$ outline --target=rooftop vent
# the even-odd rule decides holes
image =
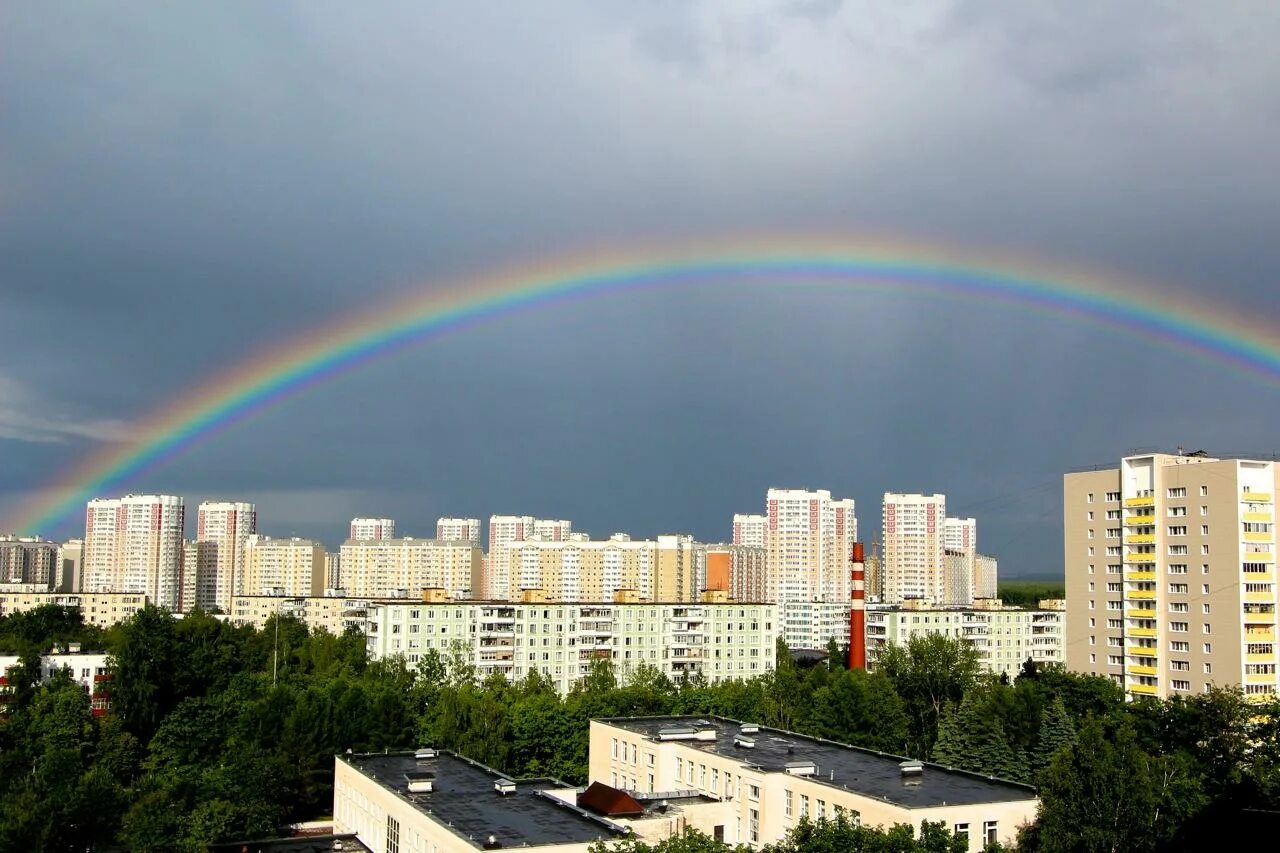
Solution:
[[[483,849],[490,850],[502,848],[502,844],[498,841],[494,835],[490,834],[487,838],[483,845]]]
[[[754,738],[739,735],[734,737],[734,746],[744,748],[755,748],[755,742]]]
[[[421,748],[415,751],[414,756],[417,761],[423,761],[434,760],[437,756],[437,751],[433,748],[425,747],[427,748]]]
[[[924,767],[923,762],[916,760],[909,760],[900,763],[899,767],[904,784],[911,785],[919,785],[922,779]]]
[[[433,791],[434,787],[434,773],[427,771],[409,771],[404,774],[407,784],[409,793],[429,793]]]
[[[709,728],[702,728],[697,731],[694,736],[694,739],[700,741],[715,741],[717,736],[716,728],[711,727]]]
[[[809,776],[817,774],[817,768],[815,763],[811,761],[796,761],[787,763],[785,767],[786,772],[792,775]]]
[[[501,778],[495,781],[494,786],[495,791],[501,796],[505,796],[516,793],[517,787],[516,783],[509,779]]]
[[[743,723],[740,728],[740,732],[743,734],[757,734],[759,730],[759,725],[752,723]]]
[[[698,735],[698,730],[691,726],[673,726],[659,729],[656,736],[656,740],[663,741],[686,740],[694,739]]]

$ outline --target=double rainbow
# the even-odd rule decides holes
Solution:
[[[1218,306],[1195,302],[1186,295],[1016,260],[997,263],[983,257],[907,243],[783,240],[774,237],[693,249],[562,258],[552,263],[420,290],[360,316],[347,318],[249,358],[138,422],[131,441],[105,447],[70,469],[23,504],[1,529],[30,533],[53,529],[81,510],[89,498],[116,490],[257,412],[372,361],[441,335],[524,309],[545,308],[580,298],[655,287],[764,286],[775,288],[852,288],[1010,304],[1131,332],[1251,372],[1274,384],[1280,377],[1280,337],[1274,329]]]

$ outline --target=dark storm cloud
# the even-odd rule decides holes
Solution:
[[[754,3],[416,3],[20,4],[0,32],[0,339],[12,343],[0,365],[0,500],[12,506],[61,467],[201,379],[273,345],[413,287],[565,251],[742,232],[889,233],[1011,249],[1155,282],[1174,302],[1183,290],[1280,323],[1274,222],[1280,221],[1275,13],[1269,4],[916,2],[899,4],[779,0]],[[603,297],[501,319],[362,370],[247,421],[135,485],[201,496],[257,498],[264,523],[334,541],[357,508],[403,517],[407,531],[427,533],[436,514],[536,513],[570,518],[592,532],[685,530],[723,538],[731,512],[759,509],[768,485],[818,486],[857,498],[865,535],[875,534],[884,489],[947,491],[952,510],[978,516],[981,540],[1013,569],[1053,569],[1057,560],[1056,490],[1065,467],[1111,460],[1130,447],[1164,445],[1266,451],[1278,413],[1273,387],[1147,339],[997,306],[873,293],[827,294],[730,287]],[[1142,366],[1145,382],[1099,386],[1118,366]]]

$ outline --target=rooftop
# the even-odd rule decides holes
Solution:
[[[368,853],[369,848],[360,842],[355,834],[327,835],[320,835],[221,843],[210,845],[207,849],[212,853]]]
[[[415,805],[422,812],[482,850],[490,835],[504,848],[584,842],[620,836],[622,827],[545,792],[572,787],[566,783],[550,778],[511,780],[492,768],[445,750],[436,750],[433,757],[419,760],[413,752],[339,756],[342,761]],[[430,778],[429,791],[410,792],[409,775],[418,780]],[[494,786],[499,782],[510,782],[514,790],[502,795]]]
[[[1036,796],[1034,787],[930,763],[923,764],[923,773],[905,780],[901,764],[906,758],[762,726],[743,732],[743,723],[719,717],[668,716],[602,719],[598,721],[655,739],[661,729],[692,728],[704,733],[714,729],[715,739],[680,739],[681,746],[739,760],[743,765],[767,772],[784,773],[811,762],[816,771],[806,778],[905,808],[916,808],[1030,800]],[[755,746],[744,746],[734,743],[739,736],[750,740]]]

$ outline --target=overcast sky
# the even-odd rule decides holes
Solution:
[[[10,3],[0,23],[0,514],[184,390],[261,349],[430,282],[604,245],[708,241],[741,232],[888,234],[1107,270],[1280,324],[1280,21],[1275,3],[955,2],[650,2]],[[689,531],[708,541],[728,538],[732,513],[761,510],[768,486],[824,488],[856,499],[864,539],[878,534],[882,491],[944,491],[952,514],[977,516],[980,549],[998,555],[1004,575],[1059,571],[1061,564],[1061,474],[1070,467],[1111,461],[1135,447],[1264,453],[1280,450],[1278,384],[1135,335],[1008,307],[881,293],[788,294],[755,287],[617,294],[504,317],[354,372],[251,419],[129,486],[132,490],[257,501],[262,532],[317,536],[336,546],[352,514],[392,515],[406,534],[432,535],[437,515],[528,514],[568,518],[591,534]],[[75,516],[51,536],[79,533]]]

